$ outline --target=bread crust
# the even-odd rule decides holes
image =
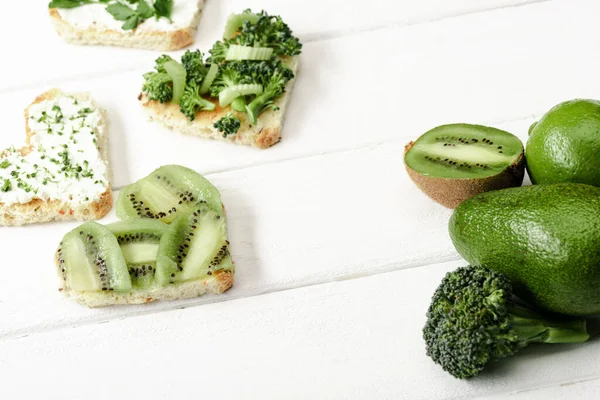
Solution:
[[[234,279],[234,270],[219,270],[203,279],[174,284],[164,287],[141,291],[133,291],[125,293],[111,292],[104,291],[100,292],[89,292],[68,290],[63,285],[58,290],[73,298],[82,305],[92,308],[102,307],[114,305],[139,304],[144,304],[161,300],[173,300],[193,298],[201,296],[205,294],[221,294],[232,287]],[[55,264],[60,276],[60,265],[57,253],[55,256]]]
[[[212,99],[216,104],[214,111],[200,111],[192,122],[179,110],[179,105],[172,103],[160,103],[159,101],[151,100],[143,93],[138,96],[139,100],[151,119],[170,129],[184,134],[197,136],[210,139],[221,140],[236,144],[247,145],[263,149],[273,146],[281,140],[281,132],[284,122],[285,116],[298,71],[299,57],[294,57],[284,60],[294,73],[295,77],[287,83],[285,93],[276,100],[275,104],[280,108],[276,111],[270,108],[259,116],[257,124],[251,125],[245,113],[236,112],[229,107],[219,107],[218,100]],[[213,127],[214,122],[231,112],[241,120],[241,127],[237,134],[224,137],[222,133]]]
[[[193,44],[202,10],[203,2],[199,2],[198,8],[190,25],[180,29],[172,31],[141,31],[136,29],[129,31],[99,29],[95,27],[79,28],[64,20],[56,8],[49,9],[49,16],[54,25],[57,32],[66,42],[81,45],[101,45],[127,47],[151,50],[171,51],[183,48]]]
[[[99,219],[106,215],[112,207],[113,201],[112,191],[109,185],[106,190],[98,200],[86,204],[74,205],[67,201],[55,200],[46,201],[36,198],[27,203],[15,203],[8,205],[0,203],[0,226],[19,226],[27,224],[53,221],[76,220],[85,221]],[[29,111],[32,105],[64,95],[60,89],[52,89],[41,94],[25,109],[26,145],[18,151],[23,155],[28,154],[31,150],[30,140],[33,134],[29,127]],[[100,150],[101,157],[108,163],[107,134],[98,135],[98,146]],[[98,129],[106,133],[106,112],[96,105],[101,112],[102,117]],[[80,93],[71,95],[79,100],[93,101],[87,93]]]

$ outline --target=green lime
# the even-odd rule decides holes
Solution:
[[[526,151],[527,169],[532,182],[536,184],[567,182],[584,183],[600,187],[600,101],[580,99],[576,99],[558,104],[550,110],[537,122],[530,127]]]

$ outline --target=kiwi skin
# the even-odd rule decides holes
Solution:
[[[411,180],[428,196],[435,201],[444,206],[451,209],[455,209],[463,201],[480,193],[489,191],[521,186],[524,178],[525,166],[525,156],[523,151],[515,162],[497,175],[483,178],[465,179],[432,177],[424,175],[412,169],[405,162],[405,167]],[[412,141],[405,146],[405,154],[414,145]]]

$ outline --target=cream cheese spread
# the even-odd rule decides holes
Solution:
[[[102,159],[97,142],[102,139],[106,133],[101,124],[102,113],[91,101],[80,101],[66,94],[51,100],[47,100],[31,106],[28,113],[28,122],[30,133],[30,148],[23,151],[12,148],[5,151],[0,159],[0,203],[7,205],[18,203],[27,203],[34,199],[65,201],[75,205],[91,202],[99,199],[109,186],[107,163]]]
[[[123,21],[115,20],[113,16],[106,11],[106,4],[89,4],[69,9],[58,9],[59,14],[63,20],[78,28],[82,29],[93,28],[99,30],[113,30],[125,32],[132,32],[122,30]],[[201,8],[204,2],[203,0],[173,0],[173,7],[170,21],[166,18],[159,18],[153,17],[146,20],[139,25],[135,30],[139,32],[157,32],[173,31],[188,27],[192,24],[197,13]],[[154,0],[146,0],[149,5],[153,4]],[[124,1],[121,2],[128,4]]]

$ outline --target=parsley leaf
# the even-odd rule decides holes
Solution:
[[[171,22],[171,16],[173,5],[173,1],[171,0],[156,0],[154,4],[155,14],[156,12],[157,17],[164,17],[170,20]]]
[[[49,3],[48,7],[51,8],[75,8],[85,4],[89,4],[95,2],[92,0],[53,0]]]
[[[123,21],[127,21],[131,16],[137,16],[135,11],[129,7],[123,4],[119,3],[109,5],[105,10],[110,13],[116,20]]]
[[[126,20],[122,27],[123,30],[130,30],[134,29],[138,26],[140,22],[140,18],[139,15],[135,14],[126,19]]]
[[[142,0],[138,4],[136,9],[136,13],[138,14],[140,18],[145,19],[151,18],[154,14],[154,10],[149,6],[147,2]]]

